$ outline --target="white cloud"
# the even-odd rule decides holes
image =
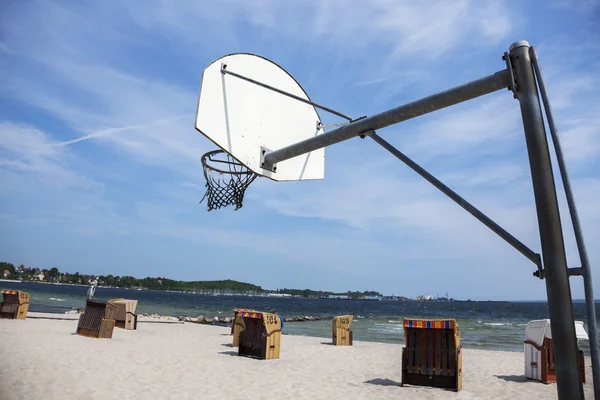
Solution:
[[[505,37],[510,29],[510,21],[507,7],[502,7],[496,4],[467,1],[457,1],[450,3],[442,1],[427,2],[427,4],[404,1],[379,0],[365,4],[361,7],[348,7],[347,2],[320,2],[314,21],[313,33],[327,41],[348,44],[348,37],[355,39],[351,42],[354,49],[364,49],[368,46],[384,43],[392,46],[393,58],[406,57],[417,55],[426,59],[436,58],[460,45],[463,40],[473,43],[490,40],[494,42]],[[486,16],[485,20],[481,21],[482,16]]]
[[[90,133],[84,136],[58,143],[53,144],[52,146],[59,147],[71,145],[80,142],[88,140],[121,133],[132,130],[137,130],[144,129],[152,127],[156,125],[161,125],[176,120],[188,118],[188,119],[193,117],[193,115],[186,115],[182,116],[179,116],[158,120],[153,121],[149,123],[145,124],[115,128],[111,128],[95,132]]]
[[[194,177],[197,173],[197,162],[202,154],[207,151],[211,145],[193,128],[195,100],[195,93],[162,83],[148,81],[103,67],[89,67],[75,64],[67,60],[57,59],[58,54],[51,58],[44,58],[43,62],[52,70],[61,71],[58,76],[67,83],[84,91],[86,99],[94,99],[96,105],[92,106],[81,101],[82,95],[73,96],[71,92],[63,93],[57,92],[43,81],[31,81],[14,89],[14,94],[22,101],[43,109],[62,119],[73,130],[80,133],[79,137],[62,141],[53,146],[72,145],[80,141],[92,139],[115,150],[126,157],[132,157],[140,162],[163,166]]]
[[[581,97],[594,92],[598,84],[598,78],[584,73],[577,76],[571,76],[571,74],[565,76],[564,71],[557,72],[549,75],[544,74],[544,80],[549,82],[553,90],[549,90],[548,96],[551,97],[551,103],[553,110],[560,111],[571,107],[576,104]]]
[[[525,176],[528,172],[523,165],[503,163],[505,164],[496,164],[486,165],[482,167],[474,166],[467,169],[445,174],[440,176],[440,180],[447,182],[455,182],[462,185],[475,186],[502,186],[515,181]]]
[[[561,129],[559,124],[559,137],[566,161],[570,165],[580,168],[589,164],[589,162],[597,160],[600,153],[600,118],[598,113],[590,113],[589,115],[571,119],[564,119],[560,122],[564,128]]]
[[[445,155],[460,155],[465,158],[473,157],[479,154],[497,152],[501,149],[511,149],[515,145],[514,140],[520,136],[520,115],[518,105],[510,96],[501,96],[497,94],[492,97],[472,101],[456,108],[451,108],[429,116],[425,117],[418,129],[419,133],[416,139],[411,137],[403,140],[408,151],[428,160]]]
[[[600,5],[597,0],[553,0],[550,4],[555,7],[563,8],[577,11],[581,13],[588,14],[593,13]]]
[[[61,154],[51,147],[47,136],[42,132],[31,127],[21,126],[5,122],[0,124],[0,147],[8,152],[12,153],[19,157],[24,157],[29,159],[48,158],[57,159]]]
[[[79,187],[97,190],[102,189],[102,185],[78,172],[69,165],[73,160],[73,155],[62,151],[52,146],[53,142],[48,135],[41,131],[32,127],[3,122],[0,126],[0,168],[3,172],[3,180],[5,184],[9,181],[18,182],[20,178],[14,173],[25,173],[29,178],[33,177],[37,183],[49,186],[66,187]]]

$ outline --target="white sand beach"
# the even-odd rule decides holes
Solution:
[[[0,319],[0,400],[25,399],[162,399],[440,399],[557,399],[556,386],[526,380],[523,375],[523,353],[463,349],[463,389],[458,393],[437,388],[401,386],[401,345],[362,342],[357,339],[352,347],[330,346],[331,339],[282,335],[281,358],[276,360],[259,360],[237,356],[237,348],[232,348],[229,328],[188,323],[150,323],[148,318],[141,319],[137,331],[127,331],[115,328],[112,339],[91,339],[74,334],[77,324],[76,316],[54,315],[64,320],[39,319],[41,314],[29,313],[31,317],[24,321]],[[586,398],[592,398],[591,365],[588,357],[586,363],[587,382],[585,386]]]

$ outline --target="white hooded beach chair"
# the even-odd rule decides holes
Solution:
[[[538,380],[545,383],[556,383],[556,377],[550,320],[548,319],[533,320],[528,323],[526,327],[524,346],[525,354],[525,377],[534,380]],[[576,334],[578,340],[582,339],[589,340],[582,321],[575,321]],[[585,384],[585,373],[584,354],[583,350],[579,349],[579,355],[582,380]]]

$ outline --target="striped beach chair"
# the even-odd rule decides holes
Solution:
[[[281,321],[278,315],[270,313],[254,311],[241,311],[237,316],[244,319],[244,328],[240,331],[239,338],[239,342],[238,355],[262,359],[278,359],[280,356],[281,334]]]
[[[245,328],[245,318],[240,315],[243,312],[253,312],[256,310],[250,309],[238,308],[234,308],[234,316],[231,329],[231,335],[233,336],[232,341],[232,347],[239,347],[239,342],[240,334]]]
[[[0,304],[0,318],[25,320],[28,312],[30,295],[26,292],[15,290],[2,290],[3,300]]]
[[[459,391],[462,387],[462,355],[460,341],[460,329],[455,319],[405,319],[403,321],[405,344],[402,353],[402,385],[408,384],[412,385],[444,388]]]

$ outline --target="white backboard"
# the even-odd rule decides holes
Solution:
[[[324,148],[278,163],[275,173],[261,168],[261,151],[263,147],[273,151],[323,133],[323,129],[318,129],[321,120],[314,106],[307,104],[234,76],[222,73],[221,69],[224,64],[227,70],[303,98],[310,100],[302,88],[290,74],[273,62],[263,57],[245,53],[236,53],[217,59],[203,71],[196,118],[196,129],[251,170],[260,175],[279,181],[324,179],[325,152]]]

